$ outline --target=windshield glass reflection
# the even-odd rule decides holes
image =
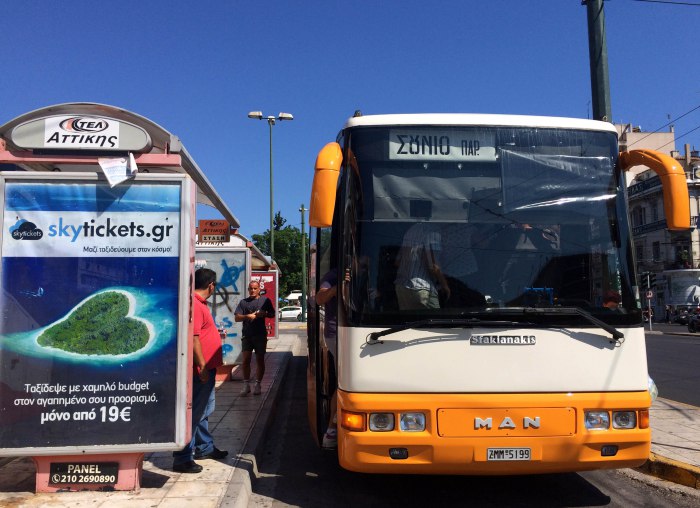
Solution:
[[[482,312],[483,317],[496,316],[495,308],[577,306],[605,321],[617,325],[637,323],[641,318],[632,281],[632,257],[623,195],[615,176],[616,143],[613,135],[605,133],[535,129],[477,129],[474,138],[494,140],[493,155],[473,163],[420,160],[391,160],[385,155],[389,129],[371,128],[351,133],[346,181],[344,270],[349,273],[345,300],[350,320],[356,324],[397,324],[409,317],[451,317]],[[576,317],[564,315],[547,322],[556,323],[578,322]]]

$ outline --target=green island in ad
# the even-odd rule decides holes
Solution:
[[[88,355],[116,355],[133,353],[144,347],[150,339],[150,333],[145,323],[139,320],[128,317],[130,306],[129,298],[124,294],[116,291],[107,291],[98,294],[86,301],[64,320],[46,329],[38,338],[38,345],[56,348],[69,352]]]

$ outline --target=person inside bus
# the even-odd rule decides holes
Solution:
[[[603,301],[603,307],[612,311],[618,311],[621,301],[621,297],[618,291],[609,290],[605,293]]]
[[[469,278],[478,271],[477,261],[473,252],[474,248],[473,241],[475,226],[471,224],[461,223],[451,223],[443,225],[440,231],[442,247],[441,262],[441,269],[450,290],[450,297],[440,304],[444,307],[457,308],[485,305],[486,300],[483,294],[471,288],[469,283]]]
[[[440,307],[440,291],[445,300],[449,299],[450,293],[450,288],[438,263],[439,255],[441,248],[441,237],[435,226],[428,222],[418,222],[409,227],[404,236],[396,260],[397,276],[394,282],[398,304],[400,310],[435,309]]]
[[[320,287],[316,294],[316,303],[323,306],[324,310],[324,338],[329,351],[330,359],[329,364],[331,369],[335,364],[334,358],[337,356],[337,311],[338,303],[337,298],[338,286],[338,277],[337,268],[331,268],[323,277],[321,281]],[[322,447],[326,449],[335,449],[337,446],[337,403],[336,390],[334,389],[331,399],[329,411],[330,415],[328,425],[322,441]]]

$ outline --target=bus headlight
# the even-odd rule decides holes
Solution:
[[[585,411],[585,425],[586,429],[591,430],[604,430],[609,428],[610,424],[610,420],[609,413],[606,411],[595,410],[597,411]]]
[[[613,428],[620,429],[632,429],[636,427],[637,420],[635,411],[614,411],[613,413],[612,420]]]
[[[416,432],[425,431],[426,419],[424,414],[419,412],[413,412],[409,413],[400,413],[400,430],[407,432]]]
[[[395,423],[394,422],[394,413],[371,413],[369,417],[369,427],[370,431],[379,432],[385,432],[394,430]]]

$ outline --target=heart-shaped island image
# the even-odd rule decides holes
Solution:
[[[144,321],[133,317],[132,303],[126,293],[121,291],[104,291],[93,296],[85,301],[62,320],[44,330],[37,340],[38,345],[60,349],[67,352],[88,355],[117,355],[130,354],[143,348],[150,339],[150,332]]]

